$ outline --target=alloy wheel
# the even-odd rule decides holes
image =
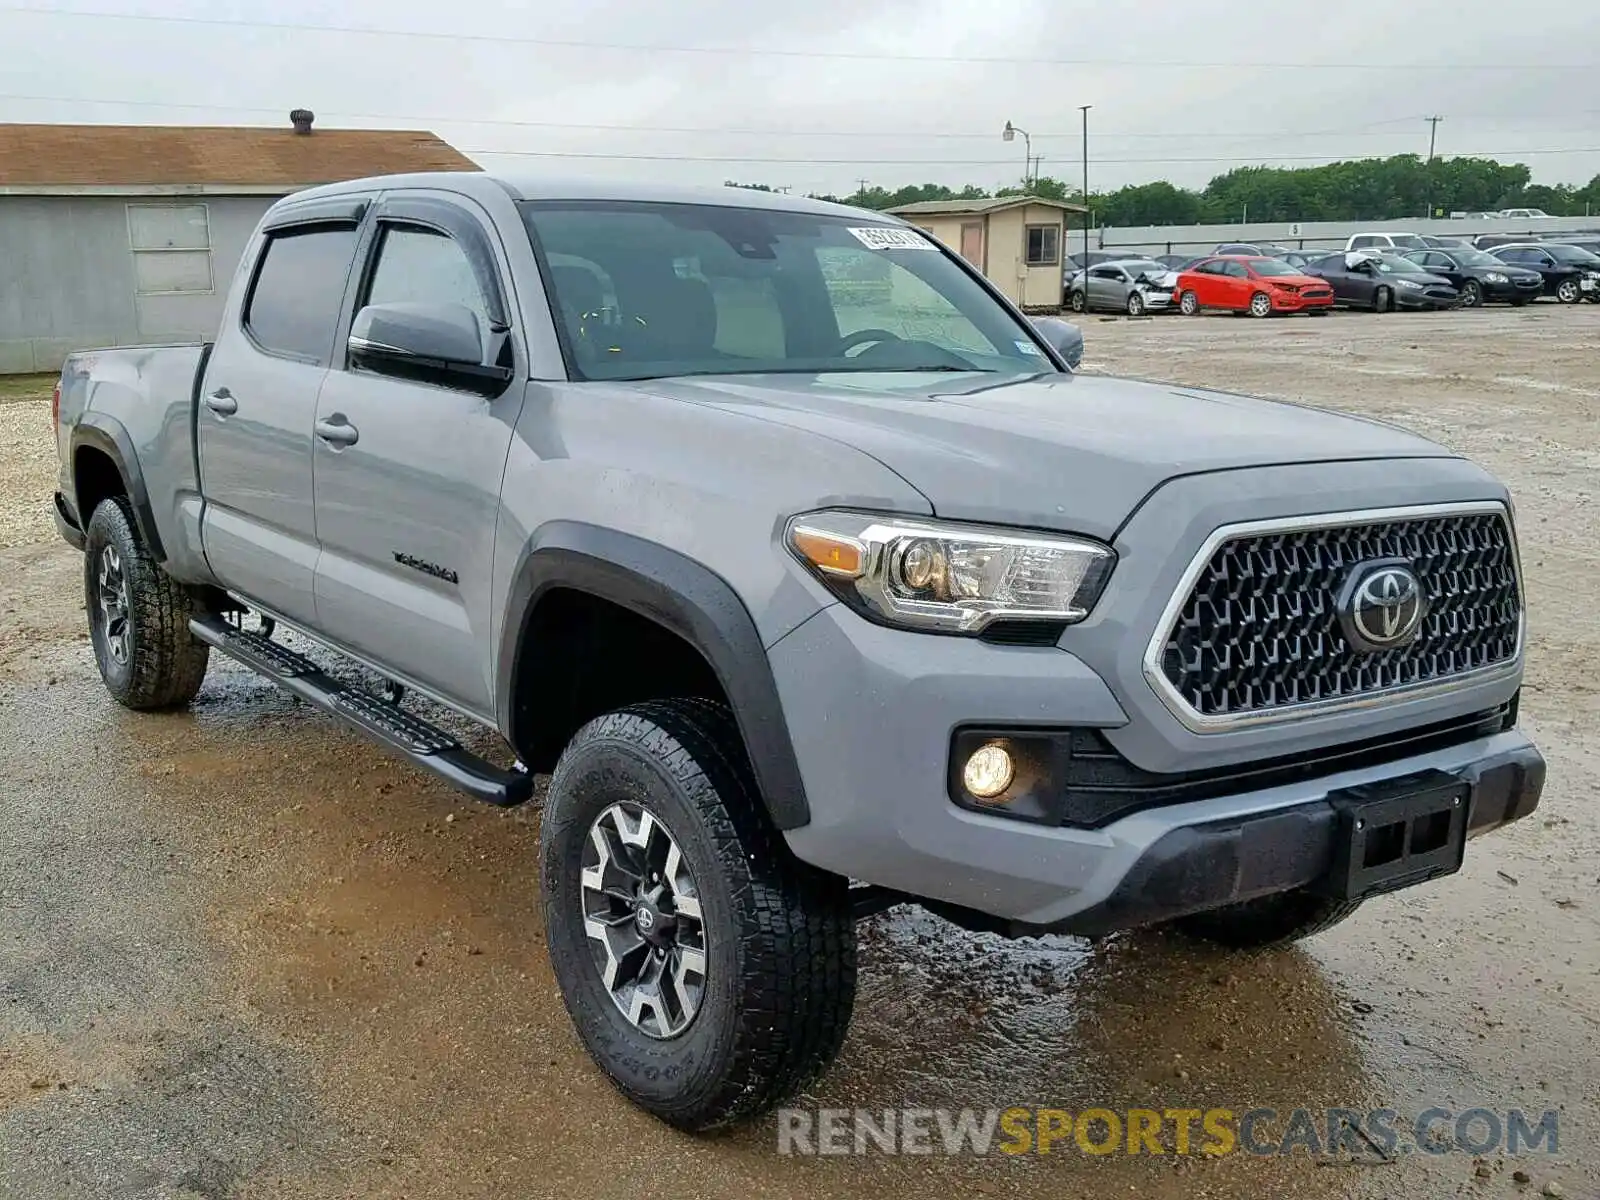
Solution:
[[[1250,302],[1250,312],[1257,317],[1265,317],[1271,313],[1271,299],[1264,293],[1255,293]]]
[[[1580,291],[1579,286],[1575,280],[1567,280],[1560,284],[1557,291],[1557,298],[1562,303],[1572,304],[1578,302]]]
[[[111,658],[119,665],[126,665],[130,656],[130,636],[129,611],[131,606],[127,577],[117,550],[112,545],[106,545],[101,552],[97,584],[97,597],[102,635]]]
[[[1481,302],[1481,289],[1475,280],[1468,280],[1464,286],[1461,295],[1461,304],[1465,307],[1477,307]]]
[[[1138,292],[1134,292],[1129,295],[1127,302],[1127,312],[1129,316],[1136,317],[1142,315],[1144,311],[1144,304],[1142,296]]]
[[[584,927],[593,962],[612,1001],[627,1020],[646,1035],[660,1039],[674,1038],[690,1026],[704,997],[707,963],[705,929],[697,886],[677,841],[659,818],[638,805],[622,801],[603,810],[590,827],[582,859],[581,886]]]

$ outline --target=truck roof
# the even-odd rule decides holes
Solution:
[[[667,184],[650,181],[611,180],[527,172],[502,173],[457,171],[416,173],[365,177],[297,192],[280,203],[290,204],[307,199],[401,187],[451,191],[477,197],[494,188],[518,200],[567,200],[634,201],[697,204],[868,218],[878,223],[904,224],[898,216],[794,195],[733,186],[714,187]]]

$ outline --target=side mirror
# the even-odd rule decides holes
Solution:
[[[1080,365],[1084,346],[1083,334],[1078,327],[1057,317],[1039,316],[1030,319],[1040,337],[1065,360],[1071,368],[1075,369]]]
[[[498,394],[512,378],[511,368],[485,363],[485,341],[478,316],[468,308],[456,304],[398,303],[365,306],[356,314],[347,343],[352,361],[370,370],[388,376],[458,387],[487,395]]]

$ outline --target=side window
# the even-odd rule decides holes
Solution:
[[[1097,267],[1091,269],[1089,273],[1092,277],[1100,279],[1119,280],[1122,278],[1122,273],[1117,268],[1103,267]]]
[[[1026,266],[1056,266],[1059,261],[1059,241],[1060,227],[1055,225],[1032,225],[1025,228],[1026,250]]]
[[[243,316],[243,325],[259,346],[270,352],[315,361],[326,359],[332,342],[356,244],[356,229],[341,226],[290,230],[267,239]]]
[[[1226,275],[1237,278],[1248,278],[1249,274],[1246,268],[1242,263],[1234,262],[1225,263],[1224,269]]]
[[[1371,235],[1359,235],[1352,238],[1349,245],[1351,249],[1367,248],[1378,244],[1379,239]]]
[[[487,330],[488,306],[481,287],[464,250],[455,240],[441,233],[421,227],[392,224],[384,228],[376,262],[363,304],[422,302],[458,304],[474,312]]]
[[[1534,256],[1532,260],[1543,266],[1552,267],[1556,265],[1556,261],[1551,255],[1546,252],[1540,251],[1529,252]]]

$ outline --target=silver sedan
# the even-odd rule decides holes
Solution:
[[[1138,316],[1150,311],[1160,311],[1171,307],[1175,274],[1164,265],[1151,259],[1129,259],[1096,264],[1073,276],[1067,284],[1067,304],[1074,312],[1084,312],[1092,309],[1124,312],[1131,316]]]

